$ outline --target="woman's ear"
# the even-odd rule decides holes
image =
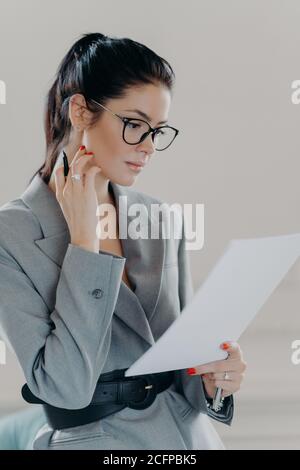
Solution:
[[[75,94],[71,96],[69,103],[69,118],[71,122],[73,128],[79,132],[83,131],[86,126],[87,126],[88,120],[89,115],[91,114],[86,105],[86,100],[82,94]]]

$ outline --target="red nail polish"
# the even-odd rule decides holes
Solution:
[[[189,375],[193,375],[196,374],[196,369],[194,368],[189,368],[188,370],[187,368],[187,372]]]
[[[85,146],[83,145],[81,146],[80,146],[79,150],[81,151],[85,149]]]
[[[230,348],[230,344],[225,342],[226,343],[222,343],[221,348],[226,350]]]
[[[93,155],[93,152],[86,152],[85,155]]]

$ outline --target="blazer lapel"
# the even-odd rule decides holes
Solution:
[[[137,192],[127,190],[122,186],[110,182],[110,186],[115,198],[116,204],[120,218],[119,223],[119,236],[126,262],[126,271],[131,285],[135,294],[139,300],[150,324],[158,298],[162,279],[162,267],[164,262],[165,250],[165,241],[161,236],[161,228],[157,239],[151,238],[151,222],[155,221],[151,217],[151,205],[145,198],[141,199]],[[136,225],[136,217],[141,221],[141,225],[146,224],[146,226],[138,228],[141,232],[144,228],[148,234],[148,238],[141,238],[133,239],[130,235],[130,226]],[[128,209],[134,204],[139,203],[138,214],[130,215],[123,205],[123,201],[127,203]],[[119,198],[125,195],[125,199]]]
[[[63,261],[68,245],[70,242],[70,236],[69,231],[63,231],[63,232],[47,237],[40,239],[34,240],[35,244],[54,262],[61,268]]]
[[[120,288],[115,314],[150,345],[155,343],[150,327],[151,319],[154,313],[160,290],[165,250],[164,240],[161,236],[161,231],[158,239],[132,239],[128,234],[129,225],[137,216],[128,215],[128,210],[136,201],[141,203],[140,209],[145,212],[145,219],[150,229],[151,216],[150,205],[146,198],[140,199],[138,193],[110,181],[109,188],[114,196],[119,215],[119,229],[119,235],[126,263],[126,269],[128,277],[134,292],[122,281]],[[60,269],[70,240],[70,235],[68,226],[55,195],[43,180],[38,173],[21,196],[22,200],[32,210],[39,221],[43,233],[43,237],[34,241],[38,248]],[[140,314],[137,319],[137,313],[134,308],[128,314],[128,308],[122,308],[123,296],[126,292],[136,301]],[[57,276],[57,270],[47,270],[47,276]],[[56,279],[49,279],[49,286],[54,284]],[[121,203],[119,197],[124,196]]]

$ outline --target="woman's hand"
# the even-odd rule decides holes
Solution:
[[[244,372],[246,368],[247,364],[243,359],[242,352],[238,343],[229,341],[222,344],[220,347],[228,352],[228,357],[224,360],[220,360],[201,365],[191,368],[186,371],[191,375],[202,375],[202,379],[207,393],[209,397],[214,398],[216,387],[220,387],[223,389],[222,393],[222,397],[227,397],[240,389],[241,383],[244,377]],[[227,374],[227,380],[224,380],[225,371]]]
[[[97,214],[97,210],[98,202],[95,187],[95,176],[101,169],[93,164],[94,154],[85,152],[85,147],[81,146],[75,155],[69,167],[70,169],[65,181],[64,171],[63,166],[57,168],[55,175],[56,197],[60,205],[69,228],[71,243],[93,252],[98,253],[99,247],[99,240],[97,236],[97,225],[98,221]],[[70,177],[75,174],[80,174],[81,179],[77,180]],[[90,166],[87,170],[88,164]]]

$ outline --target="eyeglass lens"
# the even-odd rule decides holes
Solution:
[[[135,144],[139,143],[142,138],[149,130],[149,128],[147,124],[141,121],[133,119],[126,123],[124,135],[125,141],[130,144]],[[162,150],[169,146],[175,137],[175,131],[171,128],[165,127],[160,129],[155,133],[154,140],[156,150]]]

